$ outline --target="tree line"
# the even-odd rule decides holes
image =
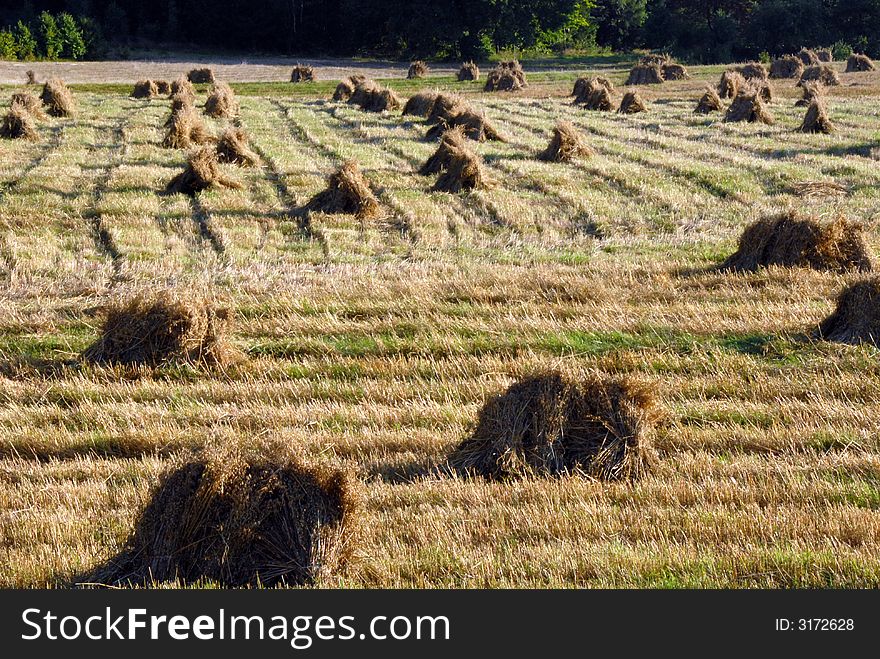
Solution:
[[[654,49],[668,52],[685,61],[699,63],[730,61],[795,51],[802,46],[836,46],[880,57],[880,0],[251,0],[246,3],[230,0],[110,0],[27,0],[0,3],[0,58],[12,59],[101,57],[130,47],[177,46],[234,53],[251,52],[305,55],[420,57],[442,59],[483,59],[499,51],[514,50],[531,54],[560,54],[570,51]]]

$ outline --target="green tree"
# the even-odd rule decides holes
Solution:
[[[53,16],[47,11],[42,11],[37,19],[37,32],[41,54],[49,59],[56,59],[60,57],[63,49],[63,43],[57,22]]]
[[[58,26],[62,42],[62,53],[64,57],[75,60],[82,59],[86,52],[86,47],[81,28],[73,16],[65,12],[60,14],[58,18]]]
[[[598,0],[592,12],[592,17],[596,27],[596,40],[599,45],[609,47],[615,50],[629,50],[641,45],[642,31],[647,15],[646,0]]]
[[[5,60],[13,60],[17,59],[17,54],[16,41],[14,35],[8,30],[2,30],[0,33],[0,59]]]
[[[36,40],[33,35],[29,26],[19,19],[14,29],[13,34],[15,38],[17,55],[18,59],[23,60],[32,60],[36,58],[38,45]]]

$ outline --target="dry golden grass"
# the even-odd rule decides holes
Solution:
[[[860,275],[775,268],[740,275],[714,269],[733,251],[742,228],[764,214],[808,203],[811,215],[861,220],[876,253],[880,194],[876,73],[846,74],[825,99],[839,129],[832,135],[795,133],[802,118],[793,81],[774,81],[773,126],[724,123],[691,110],[721,69],[692,67],[692,78],[644,91],[652,112],[632,116],[576,111],[566,97],[575,75],[554,96],[470,95],[467,100],[510,140],[475,144],[497,186],[469,194],[437,193],[416,170],[434,152],[421,119],[361,112],[342,103],[241,95],[240,121],[262,165],[235,173],[243,188],[206,190],[194,198],[157,195],[187,154],[161,148],[165,104],[77,91],[78,116],[40,124],[41,141],[4,141],[0,184],[0,587],[61,586],[119,551],[158,474],[213,440],[250,446],[264,441],[288,442],[311,459],[343,463],[364,480],[363,534],[355,562],[318,585],[384,587],[755,587],[880,587],[880,365],[877,348],[815,341],[807,337],[834,307],[837,294]],[[471,430],[483,401],[527,373],[546,368],[633,378],[652,385],[664,414],[653,441],[660,459],[653,473],[635,482],[606,483],[573,476],[499,483],[450,477],[434,470]],[[232,342],[249,357],[223,370],[176,364],[149,369],[81,364],[76,356],[97,337],[100,307],[110,299],[148,289],[158,281],[220,293],[238,318]],[[325,186],[324,175],[356,158],[386,213],[379,219],[313,212],[305,224],[295,210]],[[595,152],[589,159],[554,164],[533,159],[559,120],[571,121]],[[845,187],[847,194],[803,199],[796,184],[825,181]],[[216,135],[226,124],[207,119]]]

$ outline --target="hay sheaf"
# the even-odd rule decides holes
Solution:
[[[579,104],[585,104],[589,102],[591,94],[596,90],[603,87],[611,95],[614,91],[614,86],[612,82],[606,78],[601,77],[584,77],[578,78],[575,82],[572,94],[575,97],[572,103]]]
[[[559,121],[554,128],[551,140],[547,148],[538,154],[538,159],[549,162],[571,162],[578,158],[585,157],[592,155],[592,149],[587,145],[581,132],[571,123],[567,121]]]
[[[173,463],[160,477],[121,552],[95,570],[88,578],[91,583],[149,586],[156,582],[171,582],[185,585],[212,582],[224,587],[289,586],[310,585],[342,568],[352,557],[358,534],[361,500],[356,482],[348,472],[305,462],[280,447],[245,453],[240,449],[209,447],[200,458]]]
[[[809,133],[819,133],[828,134],[833,133],[835,129],[833,124],[828,116],[824,102],[821,97],[815,97],[811,102],[799,130],[800,132]]]
[[[819,49],[815,51],[817,56],[820,63],[830,63],[834,61],[833,56],[833,52],[827,48]]]
[[[411,63],[408,70],[407,77],[409,79],[418,79],[426,77],[429,72],[429,68],[426,62],[418,60]]]
[[[395,110],[401,107],[400,100],[392,90],[380,87],[372,80],[366,79],[358,83],[348,100],[349,104],[357,105],[360,109],[370,112],[379,112]]]
[[[163,141],[163,146],[167,148],[185,149],[211,141],[212,137],[199,114],[192,105],[185,105],[171,112],[166,124],[167,131]]]
[[[802,84],[802,98],[795,103],[795,107],[808,107],[812,103],[814,99],[822,99],[824,94],[824,87],[817,81],[813,81]]]
[[[233,90],[226,82],[219,82],[214,84],[205,104],[205,113],[214,118],[225,118],[230,119],[236,117],[239,111],[239,105]]]
[[[41,95],[41,100],[46,107],[46,111],[51,115],[55,117],[72,117],[75,111],[75,102],[72,94],[63,81],[57,78],[49,79],[44,85]]]
[[[670,81],[687,80],[691,78],[686,68],[682,64],[670,62],[661,66],[663,80]]]
[[[184,76],[180,76],[172,82],[170,86],[170,93],[173,95],[188,97],[194,101],[195,97],[195,89],[192,83]]]
[[[225,187],[238,189],[242,187],[240,183],[224,176],[219,163],[219,159],[216,150],[208,146],[203,146],[189,155],[184,171],[175,176],[167,185],[165,194],[184,194],[192,196],[210,187]]]
[[[327,178],[327,187],[312,198],[303,208],[304,212],[322,212],[330,214],[339,213],[353,214],[360,218],[371,218],[379,215],[381,211],[380,205],[367,180],[360,171],[356,161],[348,160],[339,169]]]
[[[17,92],[12,95],[10,105],[10,109],[14,109],[18,108],[31,115],[34,120],[43,120],[47,118],[47,114],[43,111],[41,101],[35,96],[28,92]]]
[[[194,69],[188,72],[186,77],[189,82],[195,84],[213,84],[215,81],[215,76],[213,70],[209,68],[200,68],[198,69]]]
[[[358,74],[349,77],[339,82],[335,89],[331,100],[338,101],[348,101],[359,84],[367,80],[366,77]]]
[[[297,64],[292,70],[290,80],[292,83],[311,82],[315,81],[317,79],[313,67],[306,65]]]
[[[457,81],[478,81],[480,77],[480,70],[477,64],[471,61],[462,64],[457,74]]]
[[[740,91],[727,111],[724,118],[724,122],[739,122],[762,123],[769,125],[774,124],[774,119],[767,109],[759,92],[748,87],[744,90]]]
[[[732,70],[726,70],[721,76],[718,87],[718,93],[721,98],[726,99],[735,99],[739,92],[747,86],[747,81],[738,71]]]
[[[672,62],[672,58],[667,54],[662,54],[650,53],[639,58],[639,64],[651,66],[663,66]]]
[[[468,190],[483,189],[491,187],[494,183],[484,171],[481,160],[477,155],[463,144],[449,147],[445,162],[445,167],[441,170],[440,174],[431,191],[457,193]]]
[[[817,334],[817,338],[841,343],[852,344],[870,343],[880,347],[880,277],[875,276],[855,283],[847,287],[839,294],[834,312],[820,323]]]
[[[525,74],[521,65],[516,59],[499,63],[487,76],[486,83],[483,90],[487,92],[496,91],[516,91],[522,89],[527,86]]]
[[[466,142],[467,138],[464,131],[464,127],[459,126],[444,131],[437,149],[422,166],[419,170],[419,175],[434,175],[446,169],[450,163],[456,149],[462,149],[466,148]]]
[[[806,66],[813,66],[819,64],[820,60],[816,52],[807,48],[802,48],[795,56]]]
[[[624,85],[637,85],[660,84],[664,82],[663,71],[659,64],[637,64],[630,72]]]
[[[873,71],[875,70],[875,66],[872,60],[867,55],[861,54],[853,54],[847,59],[846,71],[847,73]]]
[[[40,137],[35,125],[33,116],[20,106],[14,104],[4,117],[0,129],[0,137],[8,139],[22,139],[32,141],[37,141]]]
[[[713,88],[707,88],[694,110],[694,113],[701,114],[708,114],[714,112],[721,112],[724,108],[721,98]]]
[[[454,114],[447,120],[441,120],[426,133],[426,140],[434,140],[440,137],[447,131],[452,128],[460,127],[468,138],[478,142],[491,141],[506,142],[507,140],[484,116],[470,109],[464,109]]]
[[[826,64],[822,65],[807,67],[801,77],[798,85],[802,86],[808,82],[817,81],[827,87],[840,85],[840,79],[836,70],[832,67]]]
[[[609,112],[613,110],[613,100],[610,93],[606,87],[598,85],[592,88],[589,95],[583,105],[587,110]]]
[[[653,444],[653,427],[659,416],[657,403],[648,389],[627,380],[598,378],[585,375],[573,377],[552,370],[525,378],[487,401],[481,411],[473,434],[456,448],[449,457],[449,467],[461,473],[495,479],[505,479],[578,473],[604,480],[634,480],[650,472],[658,460]]]
[[[430,113],[439,96],[438,92],[431,92],[427,91],[412,95],[407,101],[403,109],[402,114],[423,117],[427,117]]]
[[[26,85],[34,85],[39,84],[36,78],[36,73],[32,70],[28,70],[26,73]]]
[[[767,266],[800,267],[837,272],[858,271],[870,271],[874,269],[874,261],[864,235],[864,230],[861,224],[840,218],[830,223],[822,223],[816,218],[803,216],[792,210],[778,215],[764,217],[746,228],[740,239],[737,251],[721,265],[722,269],[745,271],[754,271]]]
[[[634,91],[628,91],[624,96],[618,109],[618,113],[625,114],[634,114],[647,111],[648,108],[644,100],[637,91],[633,90]]]
[[[778,59],[774,60],[771,64],[769,75],[770,79],[799,79],[804,70],[804,64],[801,59],[793,55],[786,55]]]
[[[259,157],[250,149],[248,137],[246,133],[243,129],[231,127],[224,131],[217,142],[216,149],[217,157],[220,162],[238,165],[244,167],[251,167],[256,165],[259,161]]]
[[[454,116],[459,113],[470,109],[468,105],[458,97],[440,93],[436,98],[427,116],[427,123],[432,124],[444,121],[448,121]]]
[[[160,95],[171,95],[171,84],[164,80],[156,80],[155,83],[157,87],[157,90]]]
[[[765,82],[769,79],[769,74],[766,67],[761,62],[750,62],[742,66],[737,67],[736,71],[744,78],[748,81],[760,81]]]
[[[202,298],[163,291],[155,294],[144,293],[109,305],[102,310],[103,317],[99,337],[83,354],[83,359],[89,362],[153,367],[172,362],[214,365],[227,364],[239,355],[228,340],[233,320],[231,311],[218,307]]]
[[[773,93],[771,85],[766,81],[758,81],[757,80],[749,82],[748,86],[751,91],[757,93],[764,102],[769,104],[773,99]]]
[[[151,99],[159,95],[158,85],[152,80],[146,79],[148,80],[141,80],[135,83],[131,96],[132,98],[143,99]]]

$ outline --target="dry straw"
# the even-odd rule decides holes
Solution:
[[[750,62],[742,66],[741,66],[736,69],[747,81],[760,81],[765,82],[769,79],[769,74],[766,67],[761,62]]]
[[[681,64],[673,62],[670,62],[662,65],[662,77],[667,81],[687,80],[691,78],[686,68]]]
[[[462,64],[457,74],[457,81],[477,81],[480,77],[480,70],[477,64],[471,61]]]
[[[721,76],[718,87],[718,93],[721,98],[726,99],[734,99],[738,95],[739,91],[747,87],[747,81],[738,71],[730,70],[726,70]]]
[[[151,99],[159,95],[158,85],[152,80],[146,79],[148,80],[141,80],[135,83],[131,96],[134,98],[143,99]]]
[[[47,114],[43,111],[41,101],[32,94],[28,92],[17,92],[12,95],[10,105],[11,109],[20,109],[31,115],[34,120],[43,120],[47,119]]]
[[[815,97],[811,102],[799,130],[805,133],[818,133],[829,134],[835,131],[834,126],[829,117],[822,97]]]
[[[525,74],[521,65],[518,60],[502,61],[487,75],[486,83],[483,90],[487,92],[496,91],[516,91],[522,89],[527,86]]]
[[[157,582],[196,584],[211,582],[225,587],[286,586],[309,585],[338,571],[352,558],[359,531],[361,497],[355,480],[348,472],[302,460],[279,445],[248,452],[235,448],[208,448],[200,458],[175,463],[161,476],[122,551],[89,575],[92,582],[120,585],[152,585]]]
[[[840,79],[836,70],[828,64],[822,64],[822,65],[807,67],[804,71],[798,84],[802,86],[808,82],[813,81],[817,81],[827,87],[840,85]]]
[[[632,90],[627,92],[624,96],[618,109],[618,113],[625,114],[634,114],[644,112],[648,109],[645,102],[636,90]]]
[[[838,297],[835,310],[820,324],[817,335],[824,340],[850,344],[870,343],[880,347],[880,278],[873,277],[855,283],[843,290]]]
[[[774,60],[771,64],[769,75],[770,79],[799,79],[804,70],[804,65],[800,58],[794,55],[786,55],[778,59]]]
[[[13,105],[4,117],[0,126],[0,137],[8,139],[20,139],[34,141],[39,140],[39,134],[35,125],[33,116],[19,105]]]
[[[423,60],[419,60],[411,63],[408,70],[407,77],[409,79],[418,79],[426,77],[429,72],[429,67]]]
[[[802,48],[795,56],[802,62],[804,66],[813,66],[819,64],[820,60],[818,54],[813,50],[805,48]]]
[[[838,272],[873,270],[873,258],[866,242],[862,225],[839,218],[829,223],[822,223],[817,218],[803,216],[792,210],[778,215],[764,217],[746,228],[740,239],[737,251],[721,265],[722,269],[753,271],[770,266],[799,267]]]
[[[213,84],[215,81],[215,76],[213,70],[209,68],[197,68],[199,69],[194,69],[188,72],[187,77],[188,81],[194,84]]]
[[[348,160],[339,169],[327,178],[327,187],[312,198],[302,210],[308,212],[314,211],[332,214],[337,213],[353,214],[361,218],[371,218],[379,215],[381,210],[380,205],[367,180],[360,171],[356,161]]]
[[[224,82],[219,82],[214,84],[205,104],[205,113],[214,118],[222,118],[231,119],[238,115],[239,110],[239,106],[234,92],[230,86]]]
[[[203,298],[166,291],[155,293],[142,293],[125,300],[111,303],[102,310],[103,319],[99,338],[82,354],[85,361],[100,363],[156,367],[170,362],[215,365],[227,364],[238,357],[238,352],[230,345],[228,337],[232,323],[232,314],[228,309],[220,308]]]
[[[489,399],[481,410],[474,433],[456,448],[449,458],[450,467],[460,472],[497,479],[577,473],[604,480],[633,480],[649,472],[658,460],[652,441],[652,429],[659,416],[656,400],[647,388],[628,380],[601,378],[585,374],[570,376],[551,370],[530,376],[514,384],[503,393]]]
[[[241,184],[223,175],[216,150],[209,146],[203,146],[190,154],[185,169],[170,181],[165,190],[165,194],[184,194],[193,196],[206,189],[213,187],[241,188]]]
[[[726,122],[739,122],[762,123],[770,125],[774,124],[774,119],[766,107],[759,91],[748,87],[740,91],[727,111],[724,120]]]
[[[846,68],[846,73],[873,71],[875,70],[875,65],[869,57],[863,54],[853,54],[848,58]]]
[[[698,102],[697,106],[695,107],[694,112],[698,114],[708,114],[714,112],[719,112],[724,109],[722,101],[715,89],[711,88],[707,88],[705,92]]]
[[[310,66],[297,64],[292,71],[290,79],[292,83],[309,82],[314,82],[317,78],[314,69]]]
[[[48,113],[55,117],[72,117],[75,111],[75,104],[72,94],[63,81],[57,78],[54,78],[47,81],[44,85],[41,95],[41,99]]]
[[[445,167],[432,188],[433,191],[452,193],[456,193],[478,189],[485,189],[491,187],[495,183],[485,174],[480,157],[463,144],[449,147],[445,162]]]
[[[652,64],[647,63],[643,64],[637,64],[630,72],[625,85],[636,85],[659,84],[664,82],[663,71],[660,64]]]
[[[592,149],[587,145],[583,136],[572,123],[565,121],[559,121],[553,130],[551,141],[545,150],[538,154],[538,159],[549,162],[571,162],[579,158],[592,156]]]
[[[230,127],[222,133],[217,143],[216,148],[217,157],[220,162],[238,165],[244,167],[251,167],[256,165],[259,161],[258,155],[250,149],[248,137],[244,130],[240,128]]]
[[[437,92],[425,91],[410,96],[403,108],[402,114],[423,117],[427,117],[430,113],[439,95]]]
[[[183,105],[173,111],[166,122],[167,131],[162,143],[166,148],[187,149],[195,145],[205,144],[212,139],[199,113],[190,105]]]
[[[457,127],[463,129],[464,133],[469,139],[480,142],[488,140],[503,142],[507,141],[505,137],[483,116],[469,109],[465,109],[454,114],[447,120],[442,119],[427,132],[426,139],[431,140],[437,139],[450,129]]]

